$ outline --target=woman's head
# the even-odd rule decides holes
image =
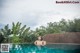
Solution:
[[[38,40],[41,40],[42,42],[43,39],[41,35],[40,37],[39,35]]]

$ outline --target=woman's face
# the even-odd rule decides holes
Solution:
[[[38,40],[41,40],[41,36],[40,37],[39,35]]]

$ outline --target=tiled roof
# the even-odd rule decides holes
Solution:
[[[42,38],[46,41],[48,42],[46,43],[80,43],[80,32],[67,32],[65,33],[61,33],[51,34],[47,34]]]

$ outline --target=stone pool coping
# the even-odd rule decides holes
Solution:
[[[80,45],[80,43],[46,43],[49,44],[61,44],[72,45]],[[3,44],[34,44],[32,43],[0,43]]]

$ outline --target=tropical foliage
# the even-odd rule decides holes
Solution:
[[[26,25],[22,25],[20,22],[14,23],[13,21],[12,26],[10,29],[8,24],[5,26],[3,26],[5,27],[0,29],[0,40],[1,38],[2,37],[4,37],[4,41],[2,42],[7,43],[33,43],[36,39],[38,36],[44,36],[46,34],[61,33],[68,32],[80,32],[80,19],[79,18],[77,19],[65,21],[67,20],[63,19],[61,21],[57,22],[51,22],[47,23],[47,26],[40,26],[40,27],[35,29],[34,31],[29,28],[31,27],[26,27]],[[1,42],[2,41],[0,41],[0,42]]]

